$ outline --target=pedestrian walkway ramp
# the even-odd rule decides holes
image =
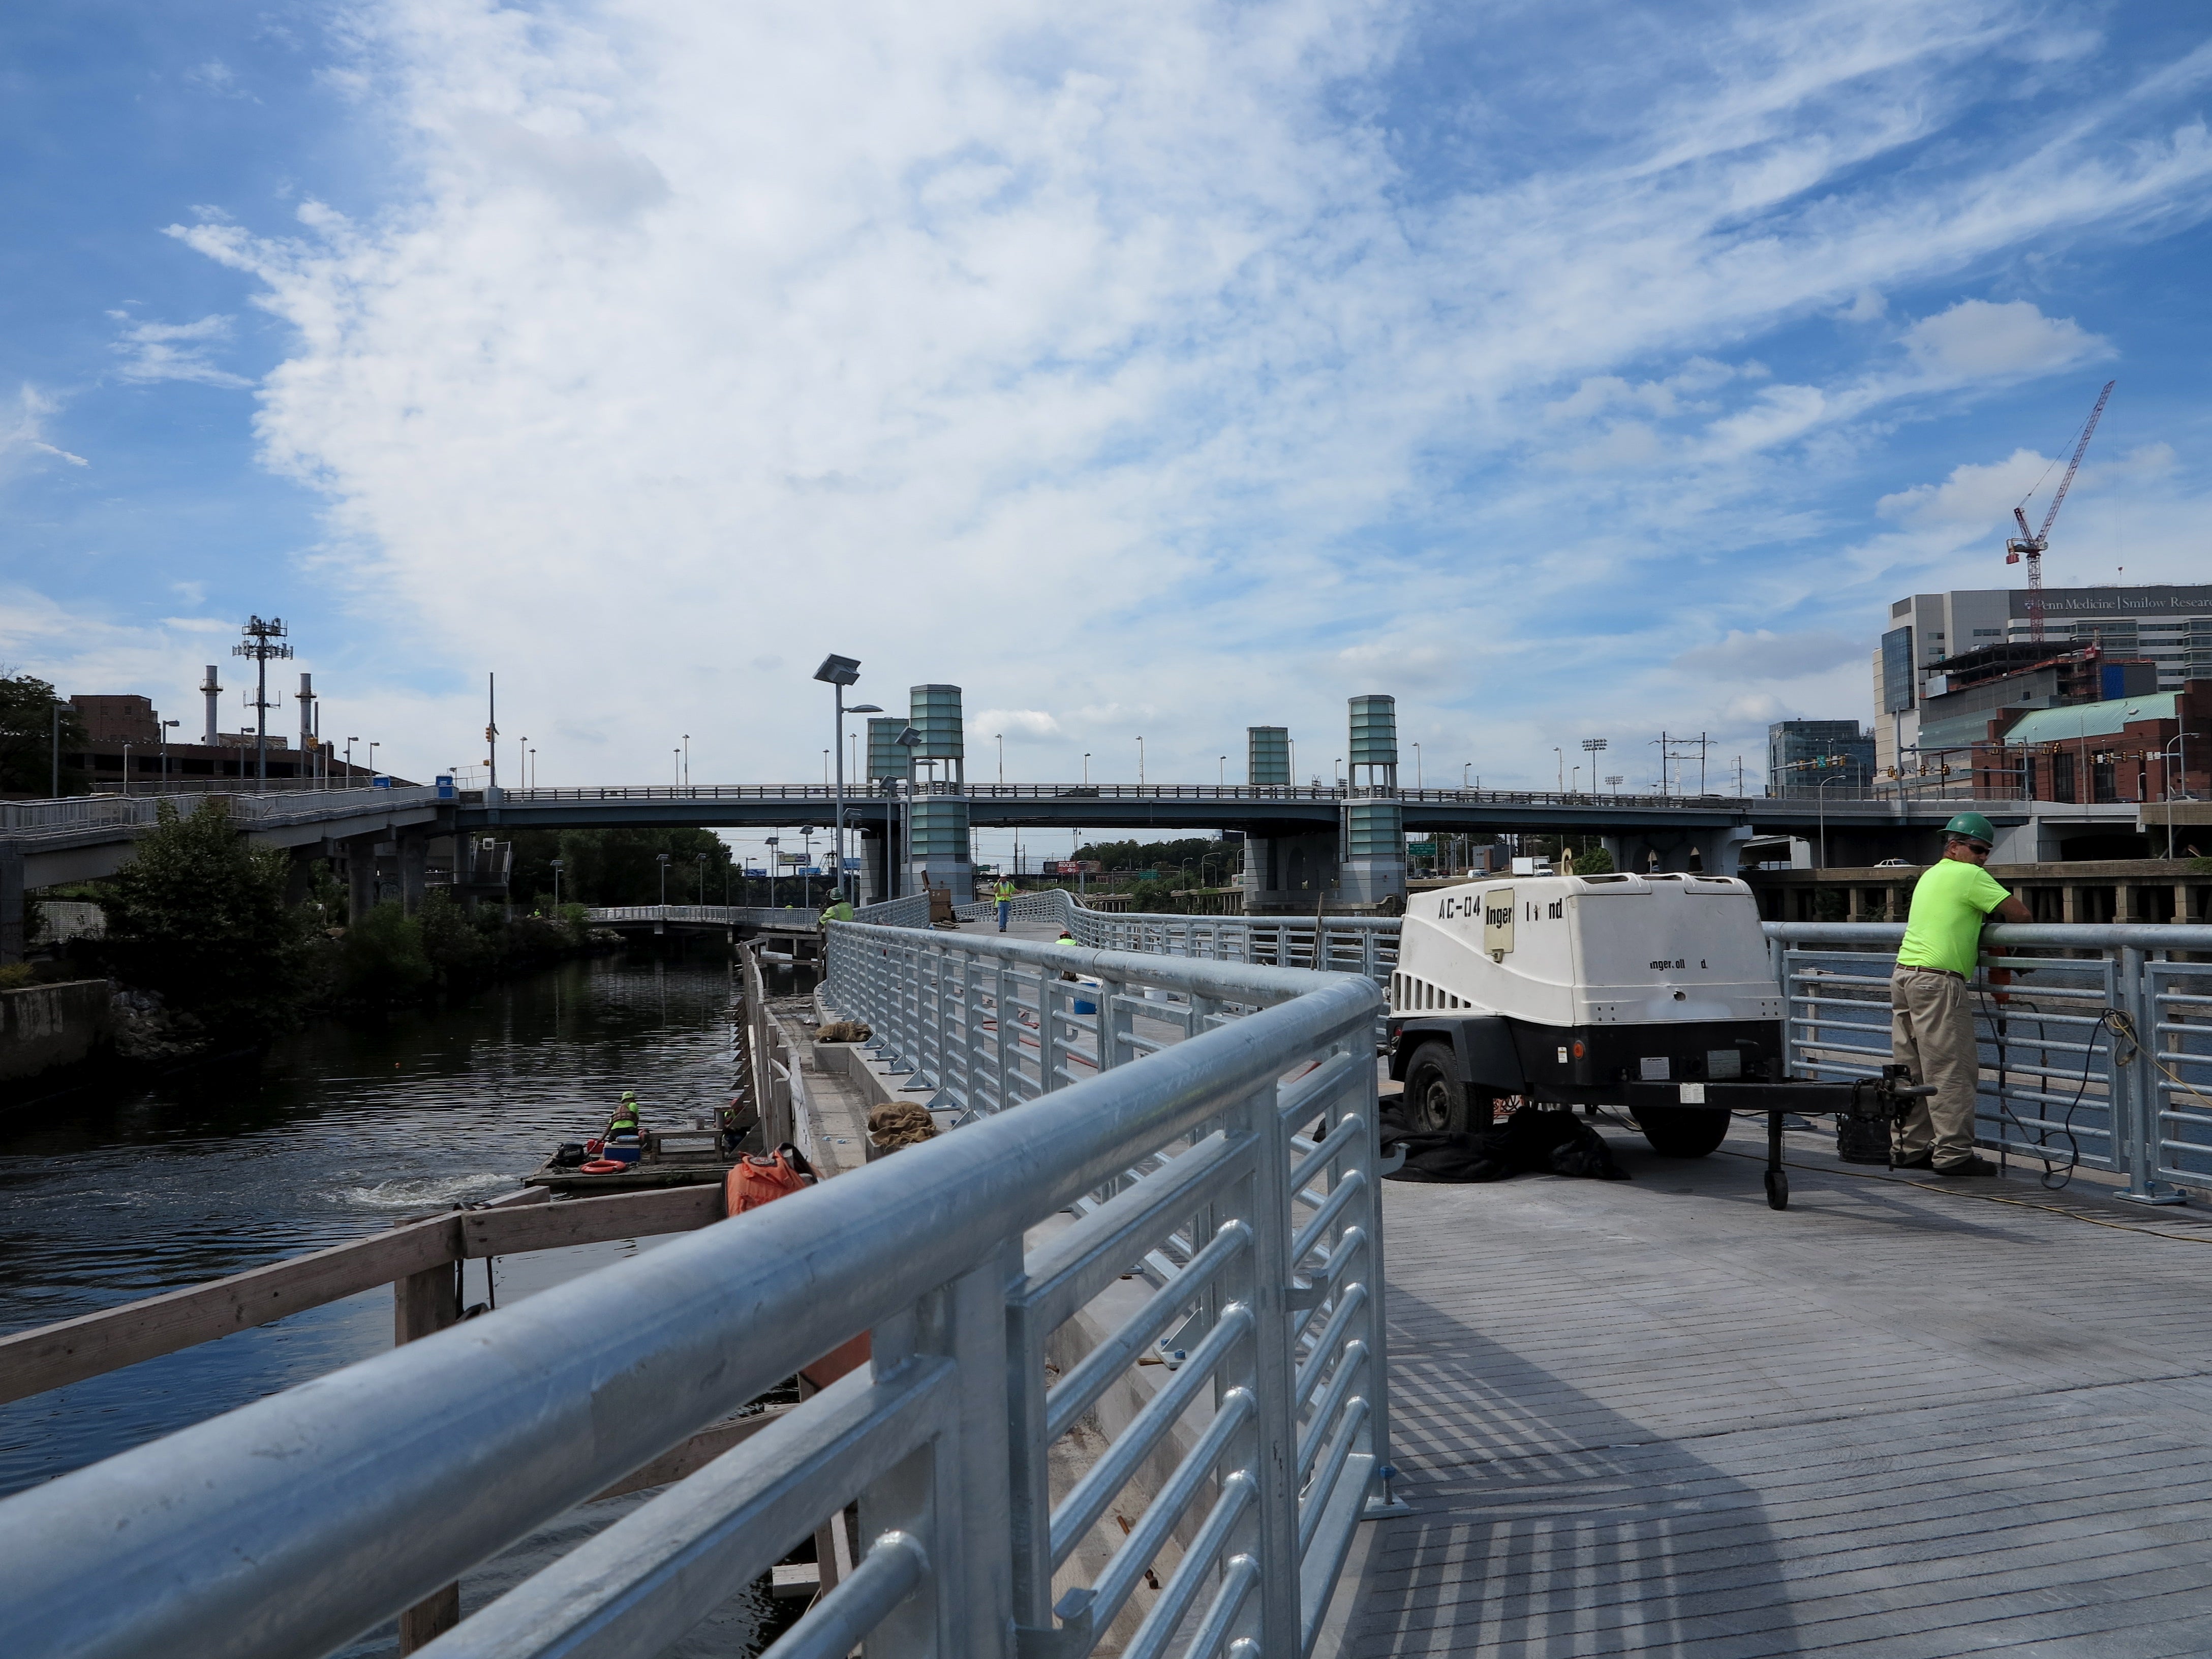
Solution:
[[[1500,1187],[1389,1186],[1385,1189],[1395,1457],[1411,1515],[1375,1522],[1342,1591],[1343,1652],[1352,1655],[2179,1655],[2212,1649],[2212,1228],[2179,1211],[2130,1212],[2083,1188],[2054,1197],[2030,1181],[1941,1183],[1837,1165],[1820,1134],[1792,1134],[1793,1206],[1778,1216],[1759,1197],[1753,1136],[1706,1161],[1662,1161],[1614,1132],[1628,1184],[1525,1178]]]

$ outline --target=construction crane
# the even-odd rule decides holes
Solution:
[[[2076,474],[2085,452],[2118,381],[2112,380],[2104,386],[2083,428],[2065,473],[2038,531],[2031,532],[2023,511],[2027,496],[2013,510],[2021,534],[2007,541],[2006,564],[2019,564],[2024,557],[2027,567],[2027,606],[2031,641],[2039,643],[2045,639],[2041,557],[2048,544],[2048,535]]]

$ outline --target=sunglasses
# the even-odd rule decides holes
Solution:
[[[1971,842],[1966,842],[1962,843],[1972,854],[1979,857],[1988,857],[1993,849],[1990,845]]]

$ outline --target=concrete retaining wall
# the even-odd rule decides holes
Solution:
[[[87,1059],[107,1040],[113,987],[105,979],[68,981],[0,991],[0,1079],[19,1079]]]

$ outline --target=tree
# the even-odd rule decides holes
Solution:
[[[0,670],[0,793],[45,798],[53,787],[52,771],[54,710],[60,709],[62,752],[81,751],[89,740],[73,708],[58,697],[53,685],[28,674],[9,675]],[[81,768],[64,767],[59,781],[63,795],[86,793],[91,787],[88,774]]]
[[[684,828],[670,830],[517,830],[514,835],[514,859],[510,889],[518,904],[535,908],[550,904],[553,885],[550,862],[556,855],[562,859],[561,898],[603,906],[655,904],[660,900],[659,852],[669,853],[668,896],[670,903],[698,902],[700,854],[707,856],[706,901],[714,905],[722,903],[723,872],[730,862],[728,846],[711,830]]]
[[[211,1039],[256,1039],[290,1024],[315,988],[317,943],[312,915],[286,904],[287,854],[252,847],[234,830],[222,801],[209,799],[186,817],[166,799],[158,804],[156,825],[138,842],[136,860],[106,884],[106,957],[125,981],[157,992],[169,1009],[198,1023]]]
[[[407,1000],[421,995],[431,985],[435,971],[424,947],[422,927],[396,903],[373,907],[347,927],[341,951],[341,986],[344,994],[356,1000],[379,1004]]]

